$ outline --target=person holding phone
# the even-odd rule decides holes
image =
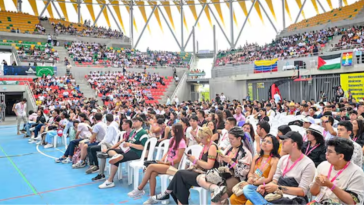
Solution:
[[[185,139],[183,128],[181,124],[174,124],[171,129],[171,133],[173,137],[170,140],[168,151],[161,160],[157,160],[157,164],[152,164],[148,166],[145,172],[142,182],[137,189],[132,191],[128,193],[128,197],[129,196],[134,198],[145,194],[145,191],[143,189],[149,181],[150,195],[151,196],[155,195],[156,181],[156,176],[160,174],[166,174],[168,170],[171,166],[177,169],[180,162],[186,147],[186,137]],[[143,204],[154,204],[159,202],[151,197]]]
[[[229,130],[228,135],[229,143],[230,145],[225,149],[225,153],[219,150],[218,153],[219,154],[218,161],[224,166],[228,169],[231,174],[230,178],[224,177],[226,181],[226,186],[219,186],[215,184],[210,183],[206,181],[206,176],[203,174],[198,176],[197,179],[199,185],[204,188],[212,192],[211,199],[212,203],[220,203],[224,204],[225,199],[226,199],[233,194],[232,190],[235,185],[242,181],[246,181],[250,168],[252,161],[252,155],[249,149],[245,146],[243,142],[246,138],[245,133],[243,129],[237,126],[235,126]]]
[[[166,191],[151,197],[157,201],[165,201],[169,200],[171,194],[177,204],[188,204],[189,193],[190,194],[189,190],[192,186],[196,187],[200,186],[197,181],[197,176],[209,169],[218,168],[219,164],[216,159],[217,157],[217,145],[213,143],[211,139],[212,135],[212,131],[207,127],[203,127],[198,129],[198,135],[203,146],[203,150],[198,158],[189,154],[187,154],[188,159],[194,164],[187,170],[180,170],[175,174]]]
[[[251,168],[248,175],[248,180],[243,182],[239,183],[238,190],[234,190],[234,194],[230,196],[230,204],[248,204],[245,196],[242,192],[243,186],[250,184],[257,186],[264,184],[267,184],[272,181],[274,174],[275,173],[280,156],[278,152],[279,146],[279,141],[273,135],[269,134],[262,139],[261,148],[259,155],[256,155],[252,161]]]

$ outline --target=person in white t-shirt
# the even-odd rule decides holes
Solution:
[[[191,126],[187,128],[186,133],[187,144],[188,146],[189,147],[193,145],[199,144],[200,143],[198,137],[198,130],[201,128],[198,125],[198,119],[195,115],[190,118],[189,122]]]
[[[79,145],[81,141],[85,142],[89,141],[90,138],[92,134],[91,133],[89,129],[90,126],[88,121],[85,121],[88,123],[81,123],[77,120],[76,119],[73,123],[75,130],[77,130],[75,137],[75,140],[71,141],[68,146],[63,156],[55,160],[56,163],[60,163],[61,162],[65,164],[70,163],[73,161],[71,160],[74,154],[75,147]]]
[[[340,138],[333,138],[327,142],[326,161],[322,162],[317,168],[315,177],[310,186],[310,191],[313,196],[316,196],[314,200],[320,204],[363,204],[364,200],[364,193],[363,184],[364,174],[361,168],[352,163],[351,160],[353,154],[354,146],[353,142],[351,140]]]
[[[220,150],[224,150],[231,145],[229,139],[229,135],[228,133],[230,129],[234,127],[237,123],[236,119],[233,117],[228,117],[226,121],[225,122],[225,129],[222,130],[221,135],[218,142],[218,146]]]
[[[279,94],[278,93],[277,91],[275,95],[274,94],[274,99],[276,104],[280,102],[281,100],[281,98]]]
[[[27,123],[27,119],[26,112],[27,108],[26,104],[27,100],[24,98],[22,101],[16,104],[13,110],[15,112],[17,119],[17,135],[20,135],[20,123],[22,120],[25,125]]]
[[[81,155],[80,159],[77,163],[72,166],[74,168],[82,168],[86,166],[86,164],[85,159],[88,154],[89,158],[90,165],[93,165],[95,160],[97,160],[97,158],[93,160],[93,156],[89,154],[90,148],[94,146],[97,146],[99,151],[101,151],[101,146],[98,146],[98,143],[102,141],[104,139],[106,132],[106,128],[107,128],[106,124],[102,122],[102,114],[97,112],[94,116],[94,118],[96,123],[93,127],[92,130],[92,134],[90,138],[90,141],[79,145],[81,148]]]
[[[224,102],[226,98],[224,94],[225,93],[221,93],[220,99],[222,103]]]

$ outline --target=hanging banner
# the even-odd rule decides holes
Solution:
[[[0,81],[0,85],[17,85],[20,83],[17,81]]]
[[[356,100],[359,100],[364,98],[364,73],[351,73],[349,74],[340,74],[340,83],[343,90],[346,93],[350,90],[353,96]]]
[[[261,88],[264,89],[264,83],[257,83],[257,88]]]
[[[251,99],[255,99],[253,97],[253,83],[248,83],[248,95],[249,95]]]
[[[54,67],[50,66],[37,66],[36,69],[36,75],[38,76],[49,75],[53,76],[54,74]]]
[[[34,75],[36,74],[34,66],[4,66],[4,75]]]
[[[352,60],[353,52],[345,52],[347,53],[343,53],[342,58],[342,66],[352,66]]]

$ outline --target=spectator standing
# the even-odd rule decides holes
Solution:
[[[27,99],[24,98],[22,101],[16,104],[13,110],[15,113],[17,117],[17,135],[20,135],[20,121],[22,120],[25,125],[27,122],[26,109],[27,111],[26,105]]]

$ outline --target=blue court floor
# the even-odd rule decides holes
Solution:
[[[71,164],[57,164],[53,160],[63,155],[64,149],[64,145],[56,148],[43,149],[43,146],[38,146],[28,143],[28,139],[23,138],[23,135],[16,135],[16,126],[9,126],[0,126],[0,182],[1,186],[0,197],[0,204],[35,204],[39,205],[52,204],[103,204],[107,205],[126,204],[141,204],[147,200],[149,195],[149,189],[148,185],[143,189],[147,192],[143,197],[135,199],[128,197],[127,193],[133,190],[133,185],[128,186],[126,175],[119,181],[115,181],[116,187],[107,189],[99,189],[98,185],[104,181],[94,182],[90,179],[98,174],[84,174],[87,168],[77,169],[72,169]],[[191,190],[191,195],[190,204],[198,204],[199,200],[197,192]],[[159,178],[157,178],[158,183],[156,189],[158,194],[160,191]],[[171,197],[170,204],[175,204]],[[124,169],[123,174],[128,174]]]

